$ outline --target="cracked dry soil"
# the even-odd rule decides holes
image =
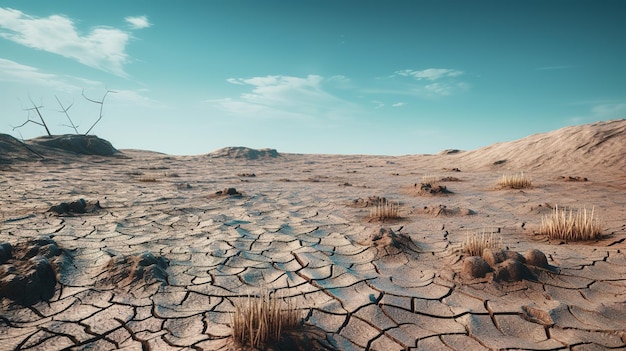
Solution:
[[[323,350],[486,350],[509,349],[536,350],[597,350],[626,348],[626,216],[625,181],[612,174],[586,174],[588,182],[561,182],[553,172],[534,172],[531,190],[493,190],[498,174],[487,170],[453,173],[460,181],[448,184],[453,193],[443,197],[418,197],[403,192],[425,174],[442,173],[459,165],[417,156],[400,157],[289,155],[264,160],[220,159],[198,156],[171,156],[126,150],[127,159],[110,159],[94,156],[68,157],[49,162],[15,164],[0,173],[0,241],[15,244],[48,236],[72,259],[57,272],[58,280],[51,298],[24,307],[5,297],[0,304],[0,350],[188,350],[234,350],[229,319],[236,303],[266,287],[291,300],[303,312],[305,330],[314,330],[311,347]],[[520,252],[539,248],[555,271],[541,271],[536,280],[502,283],[487,279],[466,280],[460,276],[462,256],[459,249],[467,231],[484,230],[501,233],[505,246]],[[551,242],[533,233],[542,221],[536,205],[548,203],[569,206],[588,204],[603,218],[607,236],[602,240],[584,243]],[[369,209],[349,206],[353,199],[383,196],[400,204],[401,218],[387,223],[364,221]],[[98,211],[61,216],[46,211],[52,206],[82,198],[101,203]],[[400,245],[366,245],[368,237],[386,227],[412,242],[410,251]],[[473,215],[434,216],[422,210],[441,207],[470,209]],[[240,196],[210,196],[227,188],[237,188]]]

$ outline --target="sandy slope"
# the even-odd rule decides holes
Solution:
[[[0,171],[0,240],[14,244],[49,235],[69,258],[50,301],[22,307],[5,298],[0,306],[0,350],[23,349],[207,349],[231,349],[229,322],[234,303],[263,286],[294,300],[305,316],[305,334],[316,340],[306,347],[348,350],[399,350],[414,347],[425,350],[473,350],[506,348],[533,350],[626,348],[626,179],[625,174],[626,120],[569,128],[472,151],[449,154],[393,157],[371,156],[309,155],[258,153],[253,161],[245,157],[246,152],[221,151],[205,156],[172,156],[126,149],[121,157],[58,155],[34,162],[14,162]],[[535,281],[495,282],[490,279],[470,280],[460,276],[462,256],[458,249],[468,231],[500,232],[506,247],[521,252],[538,247],[556,270],[541,272]],[[552,242],[534,234],[548,205],[594,207],[604,224],[607,237],[597,242],[577,243]],[[352,205],[354,199],[381,196],[399,203],[402,219],[384,223],[366,220],[370,209]],[[124,279],[122,268],[140,260],[144,251],[167,260],[164,277],[157,268],[140,280]],[[441,196],[416,196],[411,189],[424,175],[459,178],[445,183],[453,193]],[[103,209],[90,213],[62,216],[46,212],[52,205],[79,199],[99,201]],[[367,239],[384,227],[409,237],[418,250],[371,245]],[[497,190],[494,183],[503,172],[526,171],[533,177],[534,188],[521,190]],[[241,196],[221,196],[214,193],[229,187],[235,187]],[[560,176],[588,177],[587,182],[565,182]]]

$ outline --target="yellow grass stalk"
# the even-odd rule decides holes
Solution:
[[[427,174],[422,176],[422,181],[420,182],[425,184],[429,183],[432,184],[440,182],[442,177],[435,174]]]
[[[568,241],[580,241],[597,239],[602,237],[602,227],[597,217],[595,217],[595,210],[594,206],[589,213],[586,208],[576,210],[570,209],[569,212],[565,209],[559,210],[557,205],[553,213],[542,218],[542,222],[539,233],[547,236],[552,239],[560,239]]]
[[[243,304],[235,304],[235,312],[232,316],[231,324],[233,339],[241,345],[245,345],[256,348],[261,348],[269,342],[279,340],[282,331],[296,328],[299,324],[301,319],[301,314],[296,310],[294,305],[290,302],[285,303],[284,300],[264,289],[258,297],[249,296]]]
[[[392,203],[385,199],[380,201],[377,205],[371,208],[370,211],[369,218],[372,219],[384,220],[389,219],[400,219],[399,210],[399,203]]]
[[[500,250],[503,246],[502,241],[502,237],[493,233],[488,234],[483,231],[481,232],[471,232],[467,234],[465,239],[462,243],[462,251],[471,256],[482,256],[483,250],[487,248],[494,250]]]
[[[519,174],[512,174],[504,175],[498,180],[497,185],[504,188],[519,189],[526,188],[530,188],[532,185],[532,179],[526,175],[525,176],[523,172]]]

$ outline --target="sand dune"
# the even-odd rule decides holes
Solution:
[[[566,127],[552,132],[533,135],[516,141],[496,144],[468,152],[461,152],[450,155],[468,168],[475,169],[491,168],[496,169],[533,170],[568,170],[573,168],[584,171],[600,168],[622,171],[626,170],[626,140],[626,120],[622,119],[579,126]]]
[[[482,350],[505,349],[546,350],[597,350],[626,348],[626,182],[625,172],[626,120],[566,128],[472,151],[395,157],[358,155],[300,155],[242,148],[226,148],[200,156],[174,156],[129,149],[109,156],[79,154],[74,150],[28,142],[31,151],[9,136],[0,135],[0,234],[0,267],[0,350],[124,349],[133,350],[239,350],[231,338],[231,317],[237,305],[266,288],[293,303],[303,316],[303,327],[287,333],[272,349],[361,350]],[[564,242],[537,235],[542,218],[556,207],[593,207],[602,220],[604,238],[588,242]],[[479,278],[465,273],[468,257],[460,248],[468,233],[483,232],[501,237],[503,246],[525,266],[519,281],[499,267]],[[502,173],[524,171],[532,177],[533,188],[500,189],[494,185]],[[399,219],[370,218],[376,196],[398,205]],[[413,190],[425,179],[437,179],[451,192],[443,194],[425,194]],[[16,295],[15,289],[41,289],[40,294]],[[535,249],[546,255],[546,264],[530,256]],[[56,282],[47,272],[56,272]]]

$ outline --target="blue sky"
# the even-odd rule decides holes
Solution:
[[[12,128],[29,118],[30,99],[43,107],[41,111],[54,134],[73,132],[55,97],[62,102],[82,133],[98,119],[99,106],[84,99],[81,94],[98,101],[108,89],[102,118],[92,133],[110,141],[118,148],[146,149],[173,154],[202,154],[226,146],[272,147],[281,152],[390,155],[434,153],[446,148],[472,149],[566,126],[626,117],[626,3],[619,1],[587,1],[565,0],[541,1],[373,1],[369,0],[321,1],[196,0],[178,1],[149,0],[92,2],[33,0],[2,0],[0,10],[0,132],[28,139],[44,132],[32,123],[14,132]]]

